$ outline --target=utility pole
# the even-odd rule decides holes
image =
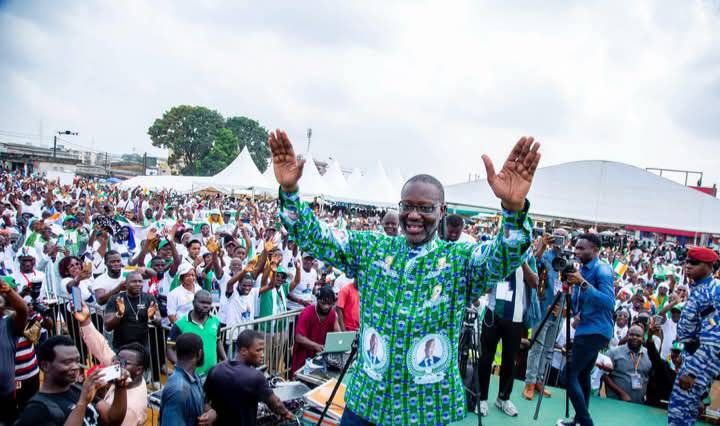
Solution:
[[[147,153],[145,152],[143,156],[143,175],[146,175],[147,173]]]
[[[311,141],[312,133],[312,129],[310,128],[308,128],[307,132],[307,136],[308,144],[307,151],[309,154],[310,150]]]
[[[108,169],[108,152],[105,152],[105,172],[106,176],[109,176]]]

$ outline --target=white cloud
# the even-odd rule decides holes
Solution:
[[[421,171],[436,174],[448,183],[465,179],[468,173],[484,173],[479,156],[486,151],[500,164],[516,138],[531,133],[543,142],[544,165],[583,159],[610,159],[647,167],[665,167],[706,171],[705,184],[720,181],[716,156],[720,126],[720,20],[716,1],[641,1],[540,2],[526,1],[385,2],[163,2],[75,2],[53,10],[45,4],[15,1],[0,8],[0,129],[35,133],[41,120],[46,132],[72,127],[80,132],[76,142],[120,153],[133,149],[155,153],[145,132],[154,119],[177,103],[201,104],[229,115],[246,115],[257,119],[268,128],[285,127],[304,150],[305,128],[313,127],[315,157],[333,156],[347,166],[370,167],[379,156],[388,168],[399,167],[405,175]]]

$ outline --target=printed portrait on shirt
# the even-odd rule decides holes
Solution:
[[[362,339],[363,344],[362,349],[363,368],[368,375],[374,380],[380,380],[388,364],[387,349],[386,339],[373,328],[368,328],[363,332]]]
[[[425,384],[436,383],[444,379],[449,364],[450,348],[449,340],[446,335],[438,334],[429,334],[420,339],[416,340],[412,346],[408,355],[408,367],[414,378],[415,383],[420,384]]]

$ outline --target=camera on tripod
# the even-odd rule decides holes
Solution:
[[[575,272],[576,270],[575,265],[573,261],[574,257],[574,253],[572,251],[561,249],[556,255],[551,264],[552,269],[560,274],[561,280],[565,281],[565,276],[569,273]]]

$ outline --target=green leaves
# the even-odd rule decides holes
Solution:
[[[183,175],[214,175],[231,163],[243,147],[247,146],[252,158],[262,172],[267,167],[270,152],[267,146],[268,131],[256,121],[246,117],[232,117],[225,120],[219,112],[200,106],[180,105],[172,108],[164,113],[162,118],[156,119],[148,130],[153,146],[165,148],[170,151],[168,158],[169,164],[178,167]]]
[[[240,116],[228,118],[226,122],[226,128],[230,130],[237,138],[239,142],[238,150],[241,151],[243,147],[247,147],[256,165],[262,173],[265,171],[271,154],[267,144],[268,136],[268,131],[264,128],[256,121],[249,118]]]

